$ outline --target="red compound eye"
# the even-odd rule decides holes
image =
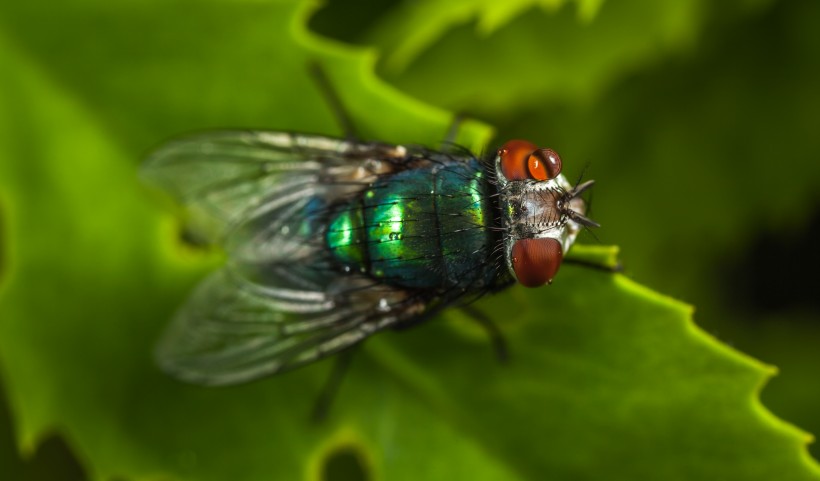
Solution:
[[[501,171],[508,180],[520,180],[533,179],[541,181],[555,178],[560,174],[562,166],[561,158],[553,149],[540,149],[533,143],[523,140],[510,140],[504,144],[498,153],[501,158]]]
[[[531,178],[538,180],[546,180],[553,179],[559,175],[562,167],[562,163],[559,155],[553,149],[538,149],[527,157],[527,168]]]
[[[501,169],[504,176],[509,180],[523,180],[532,178],[527,167],[527,160],[530,155],[537,150],[537,146],[525,140],[510,140],[504,144],[498,153],[501,158]]]
[[[551,283],[561,264],[563,256],[561,244],[556,239],[550,238],[542,238],[538,239],[522,239],[515,242],[512,251],[512,259],[513,269],[520,283],[526,287],[538,287],[546,283]]]

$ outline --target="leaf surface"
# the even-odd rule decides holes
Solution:
[[[340,133],[307,74],[306,65],[317,59],[340,88],[340,94],[366,137],[433,145],[443,137],[452,116],[402,96],[378,83],[370,73],[371,57],[310,36],[302,27],[307,10],[296,2],[224,4],[219,2],[103,5],[91,2],[57,6],[46,14],[21,4],[3,7],[0,59],[14,74],[0,77],[0,205],[3,213],[4,259],[0,297],[0,361],[20,444],[30,453],[45,433],[59,431],[78,455],[92,479],[328,479],[328,463],[351,458],[373,479],[543,479],[545,473],[554,478],[601,479],[818,479],[818,471],[805,454],[806,435],[776,419],[758,404],[755,394],[772,370],[721,345],[691,324],[691,308],[645,289],[622,276],[566,265],[550,289],[513,289],[478,304],[505,331],[513,357],[506,366],[495,362],[484,333],[457,310],[412,330],[380,334],[362,348],[325,424],[311,426],[307,417],[330,366],[326,362],[250,385],[221,389],[196,388],[169,379],[154,368],[149,355],[159,331],[196,281],[219,262],[219,254],[181,245],[178,224],[153,193],[138,183],[135,170],[143,152],[160,139],[199,128],[236,126]],[[489,129],[475,123],[466,125],[460,142],[477,147],[487,140]],[[593,258],[612,259],[595,248],[586,254]]]

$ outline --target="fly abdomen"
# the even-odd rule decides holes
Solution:
[[[328,246],[337,262],[346,270],[361,271],[387,284],[411,288],[484,287],[496,277],[495,264],[489,261],[496,237],[492,229],[493,215],[488,197],[489,187],[477,161],[468,161],[409,170],[380,179],[353,200],[341,206],[331,218],[326,237]]]

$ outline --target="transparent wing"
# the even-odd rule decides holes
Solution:
[[[187,208],[193,228],[210,241],[219,241],[237,223],[260,215],[294,199],[315,196],[324,198],[341,196],[355,191],[375,176],[393,171],[399,164],[388,159],[401,159],[405,154],[404,147],[385,144],[355,142],[318,136],[262,131],[219,131],[193,135],[169,142],[150,155],[143,165],[141,172],[144,179],[172,194]]]
[[[366,187],[379,176],[408,166],[403,147],[274,132],[216,132],[180,139],[163,146],[147,160],[142,173],[151,182],[166,189],[185,205],[201,234],[224,245],[229,257],[228,264],[201,284],[178,313],[157,349],[157,360],[165,370],[185,380],[205,384],[236,384],[297,367],[345,348],[390,325],[418,316],[426,304],[405,291],[385,286],[363,276],[340,271],[324,241],[326,225],[333,207]]]
[[[346,282],[347,295],[341,296],[313,291],[273,288],[251,283],[226,269],[214,273],[200,285],[179,312],[161,340],[156,352],[158,362],[164,370],[188,382],[210,385],[222,385],[240,383],[299,367],[349,347],[370,335],[401,320],[413,311],[413,304],[396,292],[375,286],[355,291],[363,295],[350,295],[352,281]],[[390,299],[393,309],[382,312],[374,309],[377,299]]]

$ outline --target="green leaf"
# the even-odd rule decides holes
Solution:
[[[504,330],[513,356],[507,365],[496,363],[484,334],[457,311],[409,331],[382,333],[361,350],[326,423],[312,426],[307,417],[330,366],[326,362],[250,385],[216,390],[183,385],[158,372],[148,356],[159,331],[194,283],[219,261],[213,254],[180,246],[178,225],[137,181],[135,171],[140,154],[158,140],[190,129],[231,125],[335,132],[332,118],[308,78],[306,64],[319,59],[367,137],[435,144],[447,127],[450,115],[412,102],[378,83],[369,72],[371,57],[314,38],[301,29],[307,10],[294,2],[238,4],[167,2],[156,5],[56,5],[48,13],[22,4],[3,7],[0,63],[15,67],[0,82],[0,196],[6,241],[0,305],[0,364],[21,444],[30,453],[45,432],[60,431],[82,460],[92,479],[316,479],[340,464],[376,479],[741,479],[818,479],[820,473],[804,452],[808,436],[774,418],[757,402],[756,393],[772,370],[721,345],[691,324],[691,309],[616,275],[566,265],[552,287],[536,290],[512,289],[479,304]],[[486,140],[489,131],[472,123],[460,141],[475,146]],[[591,258],[612,259],[605,249],[590,249]]]
[[[592,104],[579,109],[562,102],[520,113],[514,121],[499,127],[500,137],[543,138],[566,159],[582,159],[591,163],[586,175],[597,180],[592,217],[604,226],[595,233],[605,242],[620,242],[626,271],[640,281],[698,305],[698,323],[736,347],[780,368],[780,375],[764,393],[763,399],[777,414],[815,433],[820,432],[815,369],[820,362],[818,353],[817,262],[813,253],[817,235],[820,140],[814,133],[820,102],[816,87],[820,81],[820,38],[813,34],[820,19],[818,4],[782,2],[752,15],[727,15],[712,20],[693,50],[682,58],[670,58],[618,83]],[[771,241],[755,249],[763,236]],[[754,292],[742,286],[760,285]],[[737,273],[739,262],[747,267]],[[820,455],[815,443],[812,454]]]
[[[696,39],[710,2],[685,0],[661,2],[645,1],[578,2],[582,12],[594,12],[578,19],[575,11],[560,1],[539,2],[551,6],[547,11],[531,7],[537,2],[511,2],[515,7],[501,14],[493,9],[483,10],[485,3],[474,1],[456,2],[457,8],[449,2],[405,2],[388,14],[362,37],[365,44],[378,46],[385,54],[379,69],[386,79],[421,99],[471,115],[504,119],[522,110],[556,100],[587,104],[620,77],[691,45]],[[437,18],[449,19],[444,25]],[[491,5],[509,5],[506,1]],[[448,79],[442,86],[439,78]]]
[[[481,36],[488,36],[524,12],[535,7],[548,11],[556,11],[569,2],[565,0],[514,0],[502,2],[490,0],[463,0],[443,2],[432,0],[401,2],[386,17],[381,19],[373,33],[368,35],[370,41],[383,47],[386,55],[383,62],[388,70],[394,73],[402,71],[423,52],[440,40],[449,30],[469,22],[476,22],[476,33]],[[574,0],[579,18],[589,22],[596,14],[604,0]]]
[[[633,277],[699,306],[699,323],[741,349],[782,367],[782,374],[764,396],[778,413],[814,432],[820,432],[814,369],[820,361],[816,352],[818,307],[816,272],[820,267],[813,254],[820,213],[815,187],[820,183],[820,141],[815,133],[820,102],[816,87],[820,82],[820,38],[815,33],[820,14],[817,3],[765,2],[605,2],[592,22],[580,24],[566,7],[556,14],[530,10],[489,36],[469,24],[457,27],[414,57],[399,74],[381,64],[387,77],[414,95],[461,112],[476,114],[499,127],[499,140],[524,137],[558,149],[570,170],[581,161],[590,165],[586,176],[598,179],[592,216],[604,226],[595,233],[604,241],[622,244],[625,268]],[[391,30],[425,29],[425,21],[387,13],[390,23],[361,27],[359,38],[381,48],[388,59],[395,55]],[[766,249],[754,248],[767,238]],[[738,263],[747,267],[737,274]]]
[[[798,232],[816,204],[815,186],[820,182],[820,142],[811,134],[820,100],[813,90],[819,78],[820,43],[809,33],[820,16],[820,8],[781,5],[776,10],[739,21],[735,18],[716,21],[700,39],[701,47],[685,59],[670,59],[621,83],[598,101],[583,109],[564,104],[550,104],[537,111],[522,112],[514,121],[500,127],[501,135],[545,139],[566,159],[582,159],[591,162],[586,175],[597,179],[593,217],[605,227],[596,232],[606,242],[629,239],[622,247],[627,268],[640,279],[647,279],[680,296],[712,305],[720,301],[713,293],[719,292],[727,260],[740,256],[758,229],[770,229],[784,236]],[[758,33],[765,28],[778,42],[773,44]]]
[[[36,451],[23,458],[18,450],[12,427],[13,425],[8,408],[4,392],[0,389],[0,466],[3,470],[4,478],[19,481],[87,481],[85,474],[63,439],[56,435],[43,439]]]

